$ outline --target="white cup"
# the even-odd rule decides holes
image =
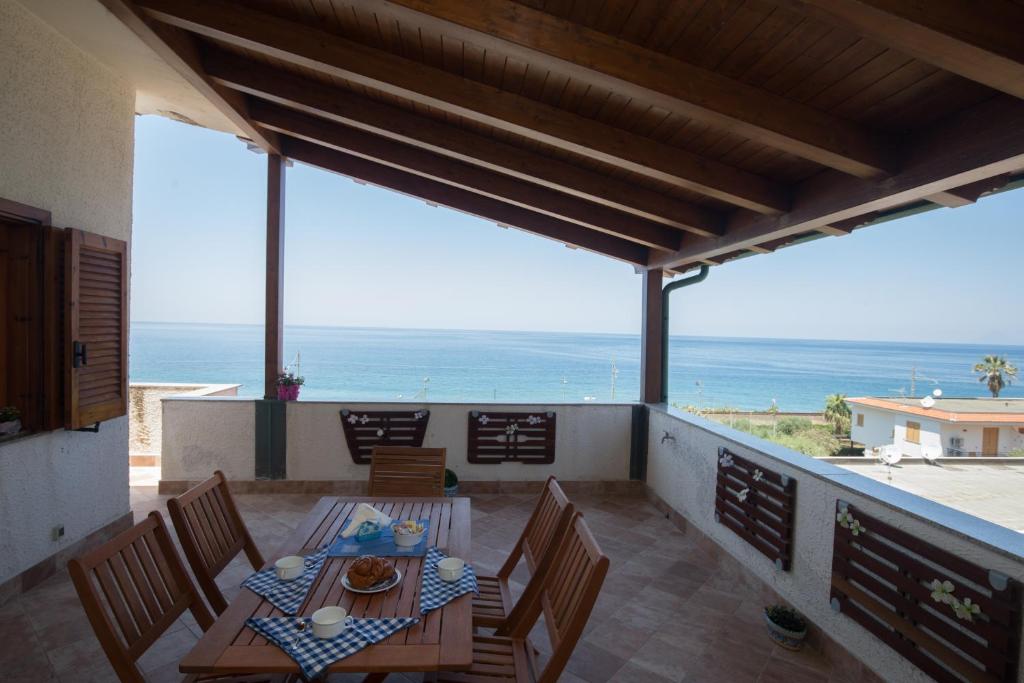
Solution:
[[[280,580],[287,581],[293,580],[302,576],[305,568],[304,564],[305,560],[300,556],[287,556],[281,558],[275,562],[275,573]]]
[[[352,618],[345,609],[337,606],[330,606],[316,610],[311,616],[313,634],[319,638],[329,639],[338,636],[352,624]]]
[[[464,571],[465,563],[462,559],[450,557],[442,560],[437,563],[437,567],[439,576],[443,581],[450,582],[455,582],[461,579]]]

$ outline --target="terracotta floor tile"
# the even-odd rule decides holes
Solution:
[[[568,663],[566,668],[568,672],[577,676],[590,683],[605,683],[626,663],[626,659],[615,655],[600,647],[586,641],[580,641]]]
[[[828,680],[828,674],[808,668],[780,659],[771,657],[758,678],[758,683],[819,683]]]

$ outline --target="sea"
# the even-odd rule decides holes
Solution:
[[[632,402],[639,398],[640,344],[639,335],[288,326],[285,331],[285,358],[305,379],[300,399],[435,402]],[[945,396],[988,396],[971,368],[986,354],[1004,355],[1018,367],[1024,366],[1024,347],[998,344],[951,344],[678,336],[670,339],[669,402],[706,408],[725,407],[741,411],[768,410],[774,403],[781,412],[820,412],[827,394],[887,396],[922,395],[940,389]],[[263,326],[132,322],[130,338],[130,382],[241,383],[240,396],[262,395]],[[1024,379],[1003,391],[1004,397],[1024,397]]]

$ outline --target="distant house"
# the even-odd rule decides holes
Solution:
[[[847,399],[852,411],[851,439],[870,448],[892,444],[897,445],[905,456],[920,456],[923,448],[944,456],[988,456],[1003,455],[1024,449],[1024,399],[958,398],[936,398],[927,408],[919,398],[886,398],[865,397]]]

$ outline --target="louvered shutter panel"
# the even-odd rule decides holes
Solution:
[[[71,430],[127,414],[127,348],[128,304],[127,295],[128,261],[127,244],[122,241],[70,228],[67,232],[66,284],[67,290],[66,306],[67,376],[66,426]]]

